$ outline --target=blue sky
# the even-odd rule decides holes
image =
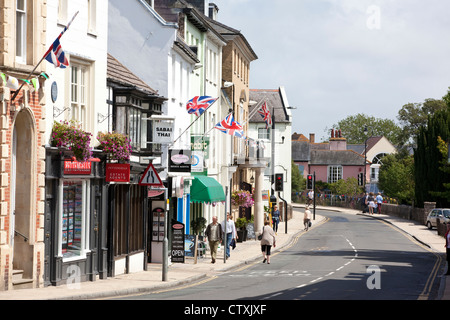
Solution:
[[[258,56],[258,60],[251,63],[250,84],[251,89],[274,89],[284,85],[291,106],[298,107],[293,112],[293,132],[302,133],[308,137],[310,133],[316,133],[316,141],[329,136],[327,129],[348,116],[362,113],[379,118],[388,118],[397,122],[397,114],[404,104],[423,101],[428,98],[440,99],[445,95],[450,84],[450,1],[443,0],[223,0],[210,0],[219,7],[218,20],[242,32]]]

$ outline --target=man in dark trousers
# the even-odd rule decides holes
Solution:
[[[207,226],[205,233],[206,236],[210,247],[212,260],[211,263],[215,263],[217,252],[218,246],[219,244],[222,240],[222,228],[221,224],[218,223],[218,219],[216,215],[212,219],[212,223]]]

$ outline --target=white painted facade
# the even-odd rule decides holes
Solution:
[[[45,142],[49,143],[54,121],[69,120],[73,119],[82,124],[84,130],[92,133],[91,146],[95,146],[95,139],[99,131],[107,131],[107,121],[99,122],[99,114],[106,116],[108,112],[106,101],[107,94],[106,85],[108,16],[104,14],[108,9],[108,0],[92,0],[88,2],[83,0],[47,0],[47,29],[46,36],[47,48],[51,45],[78,10],[78,15],[59,41],[68,58],[70,65],[65,69],[56,68],[50,63],[45,60],[41,63],[46,64],[46,71],[49,76],[45,86],[46,108],[46,123]],[[52,86],[57,88],[57,97],[55,101],[52,100]]]
[[[291,176],[292,168],[291,164],[292,158],[292,151],[291,147],[292,141],[292,115],[291,111],[288,107],[290,106],[286,94],[285,89],[282,85],[279,89],[285,110],[289,118],[289,122],[278,122],[275,118],[275,174],[282,173],[284,178],[284,183],[283,192],[279,195],[289,203],[291,202]],[[271,133],[269,139],[259,139],[258,134],[258,128],[265,128],[265,123],[260,123],[250,122],[248,132],[249,137],[256,140],[262,140],[264,147],[264,158],[267,158],[269,165],[265,171],[264,182],[262,190],[270,192],[272,188],[271,186],[270,177],[272,173],[271,163],[272,149]],[[278,192],[275,192],[275,193],[278,198]],[[268,201],[264,204],[268,206]]]

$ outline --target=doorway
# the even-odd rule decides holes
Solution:
[[[13,130],[11,157],[11,179],[10,183],[11,191],[10,211],[11,223],[10,222],[11,245],[13,249],[13,269],[23,271],[23,278],[28,279],[33,279],[33,247],[34,231],[32,226],[34,225],[34,195],[35,177],[34,173],[35,161],[34,162],[35,129],[34,122],[31,114],[24,108],[16,117]]]

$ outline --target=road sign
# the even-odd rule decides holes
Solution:
[[[138,185],[149,186],[159,186],[163,185],[163,184],[157,172],[152,163],[150,163],[147,168],[140,180]]]

